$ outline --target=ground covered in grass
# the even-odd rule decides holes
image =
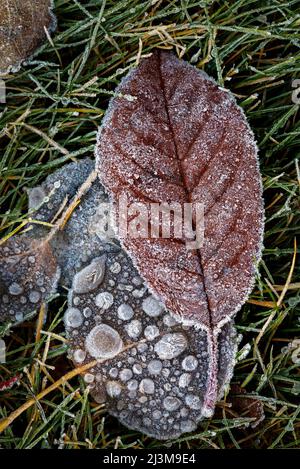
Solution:
[[[0,447],[5,448],[157,448],[172,444],[174,448],[300,448],[300,340],[300,285],[297,273],[297,252],[296,234],[299,229],[299,190],[300,174],[297,159],[300,142],[299,104],[292,101],[293,80],[300,77],[300,1],[265,0],[209,1],[146,1],[56,0],[58,28],[29,66],[24,66],[17,75],[5,77],[7,92],[7,105],[1,105],[0,158],[0,237],[25,226],[27,205],[26,188],[35,186],[51,172],[72,160],[93,156],[96,132],[116,86],[128,70],[156,46],[170,49],[212,76],[223,86],[231,90],[244,110],[254,131],[260,150],[260,162],[265,191],[266,215],[265,248],[256,285],[251,296],[236,318],[237,327],[243,338],[240,347],[240,360],[235,369],[232,388],[219,404],[214,418],[206,421],[192,434],[188,434],[176,441],[164,443],[124,428],[115,419],[108,416],[103,405],[97,405],[87,394],[81,378],[77,376],[55,386],[53,391],[42,397],[41,392],[73,369],[67,358],[62,318],[66,303],[66,290],[51,302],[46,323],[38,329],[35,318],[9,332],[2,327],[1,332],[7,346],[7,363],[0,365],[0,381],[19,376],[19,384],[0,392],[0,418],[7,417],[29,399],[35,398],[36,403],[20,414],[0,436]],[[255,427],[257,414],[248,403],[253,392],[256,398],[255,408],[264,412],[265,419]],[[240,398],[232,395],[234,387]]]

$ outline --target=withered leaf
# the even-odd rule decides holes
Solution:
[[[102,203],[108,202],[107,196],[104,194],[104,190],[99,181],[95,181],[93,185],[72,214],[63,230],[59,230],[55,236],[49,241],[61,270],[60,284],[70,288],[75,273],[90,258],[99,256],[104,249],[98,224]],[[31,217],[36,221],[50,222],[57,218],[57,214],[63,205],[64,199],[67,202],[65,208],[71,203],[78,190],[88,177],[94,168],[94,162],[88,158],[77,162],[65,165],[47,177],[42,184],[29,190],[29,207]],[[29,233],[31,237],[42,237],[47,235],[49,228],[33,222],[32,229]]]
[[[170,311],[184,322],[197,324],[207,332],[209,353],[211,359],[207,408],[207,415],[212,414],[217,394],[218,345],[217,337],[223,324],[229,321],[245,301],[254,283],[255,268],[261,254],[263,225],[262,183],[258,167],[257,150],[253,135],[242,112],[229,92],[221,88],[205,74],[167,52],[156,50],[151,57],[146,59],[124,79],[117,90],[98,135],[96,154],[99,177],[113,199],[119,220],[124,220],[124,206],[120,201],[126,199],[126,217],[130,204],[147,204],[148,224],[141,229],[140,236],[123,236],[122,242],[148,285],[161,299]],[[187,249],[188,236],[154,237],[147,233],[147,229],[154,219],[151,210],[151,204],[177,204],[183,209],[185,204],[203,204],[205,229],[204,240],[201,246],[194,249]],[[129,222],[136,222],[137,215],[130,213]],[[195,227],[197,220],[194,216],[193,223]]]
[[[23,61],[29,59],[46,38],[45,29],[51,32],[56,28],[56,21],[52,12],[53,4],[53,0],[21,0],[5,1],[1,0],[0,33],[0,74],[18,71]]]
[[[24,237],[10,237],[6,243],[0,246],[0,322],[9,322],[13,324],[22,322],[26,316],[35,311],[40,307],[41,303],[47,299],[56,289],[60,271],[58,267],[49,243],[44,240],[35,240]]]
[[[205,212],[204,217],[205,229],[203,246],[198,249],[187,250],[184,240],[128,236],[122,241],[149,286],[157,292],[171,311],[184,320],[200,324],[210,330],[228,321],[243,304],[252,286],[256,263],[260,256],[262,242],[263,218],[262,186],[257,159],[257,150],[253,135],[242,111],[236,104],[229,92],[222,89],[205,74],[169,53],[157,50],[126,77],[117,90],[118,97],[114,98],[99,133],[96,152],[99,177],[113,197],[118,211],[118,198],[122,195],[127,196],[129,204],[133,202],[172,203],[203,203]]]

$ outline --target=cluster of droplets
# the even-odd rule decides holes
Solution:
[[[65,314],[65,323],[70,343],[70,356],[76,365],[83,365],[96,359],[99,363],[85,373],[84,379],[96,401],[107,402],[108,411],[126,425],[160,439],[175,438],[184,432],[193,431],[203,416],[203,402],[207,386],[209,358],[205,333],[190,326],[183,326],[172,317],[161,302],[148,291],[129,258],[120,247],[119,251],[94,259],[75,275],[69,297],[69,306]],[[233,357],[230,353],[224,364],[229,374]],[[224,383],[220,380],[220,389]]]

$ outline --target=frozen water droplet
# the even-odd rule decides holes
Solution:
[[[198,361],[195,356],[190,355],[186,357],[185,357],[183,361],[182,362],[182,368],[186,371],[193,371],[197,368],[198,362]]]
[[[155,389],[154,383],[151,379],[147,378],[146,378],[142,380],[139,387],[140,392],[141,392],[144,394],[153,394]]]
[[[137,363],[138,364],[134,364],[132,370],[133,368],[133,372],[136,374],[141,374],[142,372],[142,367],[141,365]]]
[[[35,304],[38,303],[41,297],[41,296],[40,292],[34,290],[30,292],[29,297],[30,302]]]
[[[112,273],[117,274],[121,272],[121,266],[118,262],[114,262],[110,267],[109,269]]]
[[[153,325],[150,325],[146,327],[144,331],[145,338],[150,341],[155,339],[159,334],[159,330],[157,326]]]
[[[134,314],[134,312],[131,306],[127,304],[123,303],[125,304],[121,304],[118,308],[118,317],[122,320],[128,320],[132,318]]]
[[[177,410],[180,406],[181,402],[178,398],[172,396],[168,396],[164,399],[163,404],[164,408],[169,411],[173,411]]]
[[[109,292],[101,292],[96,296],[95,301],[96,306],[97,306],[102,309],[106,310],[110,308],[112,305],[114,301],[114,299],[113,295]]]
[[[132,320],[130,323],[125,326],[126,331],[129,336],[130,337],[136,339],[134,338],[138,338],[142,331],[142,325],[140,321],[138,320]]]
[[[12,295],[17,295],[15,296],[22,294],[24,290],[22,286],[15,282],[13,282],[9,287],[9,293]]]
[[[180,423],[180,427],[181,431],[185,433],[186,432],[190,432],[194,431],[197,427],[196,423],[191,420],[185,420]]]
[[[82,363],[84,360],[86,356],[86,354],[84,350],[78,349],[76,350],[75,351],[73,356],[75,361],[75,362],[80,363]]]
[[[93,382],[95,377],[94,376],[94,375],[90,373],[86,373],[84,376],[84,381],[89,384]]]
[[[148,365],[148,370],[151,375],[157,375],[161,372],[162,368],[162,362],[158,360],[151,360]]]
[[[112,358],[120,352],[123,346],[121,338],[119,334],[116,330],[109,326],[105,324],[101,324],[94,327],[87,336],[85,344],[87,349],[91,356],[95,358],[102,359]]]
[[[180,376],[179,381],[179,387],[184,388],[188,386],[191,380],[191,375],[187,373],[184,373]]]

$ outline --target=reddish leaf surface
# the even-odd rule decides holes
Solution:
[[[253,135],[242,111],[236,104],[230,93],[220,87],[206,75],[169,53],[157,50],[136,69],[125,78],[117,90],[118,94],[112,101],[105,120],[99,133],[96,154],[99,177],[116,203],[125,194],[129,202],[158,203],[204,203],[205,240],[202,248],[187,251],[184,239],[142,238],[127,237],[122,241],[149,286],[159,295],[169,310],[184,321],[194,323],[207,330],[211,349],[211,388],[207,396],[208,409],[216,397],[217,337],[220,329],[240,308],[252,288],[256,263],[260,257],[263,227],[263,208],[261,179],[257,162],[257,150]]]
[[[50,245],[46,240],[36,240],[20,236],[16,236],[8,239],[4,244],[0,246],[0,322],[20,323],[31,313],[37,310],[41,306],[42,302],[46,301],[56,289],[60,271]]]

